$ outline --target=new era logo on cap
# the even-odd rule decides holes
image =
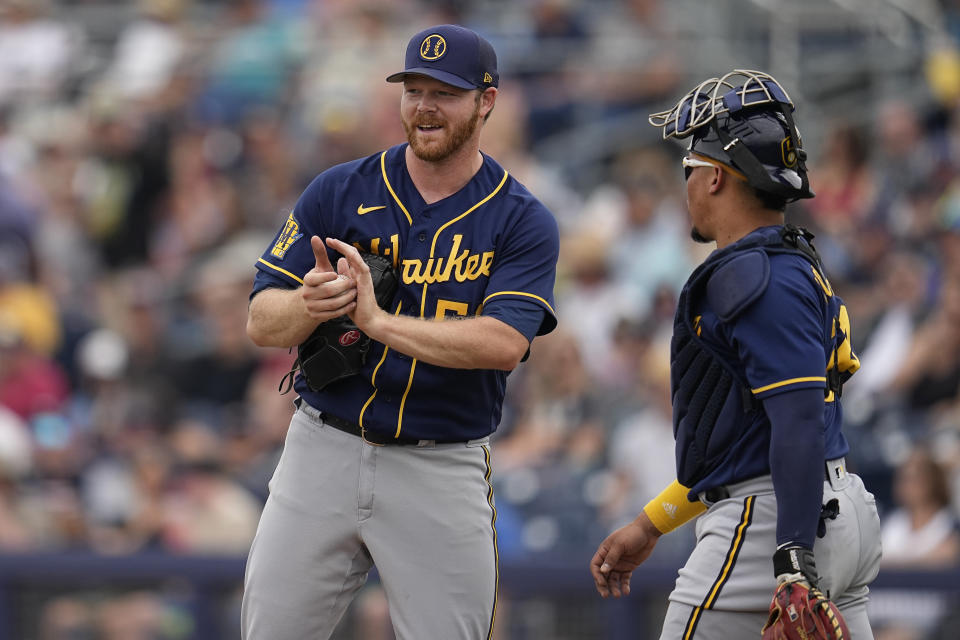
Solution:
[[[404,70],[388,77],[387,82],[402,82],[408,74],[424,75],[463,89],[483,89],[490,86],[497,87],[499,80],[496,55],[491,44],[473,31],[461,26],[448,24],[431,27],[413,36],[407,46]]]

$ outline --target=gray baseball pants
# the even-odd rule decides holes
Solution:
[[[728,486],[730,497],[714,503],[696,522],[696,546],[680,572],[668,606],[660,640],[728,640],[732,638],[759,638],[776,586],[771,559],[776,547],[776,500],[770,475]],[[828,464],[828,479],[824,483],[824,504],[836,497],[840,510],[836,518],[824,520],[825,536],[816,540],[814,550],[822,591],[839,607],[854,640],[872,640],[873,636],[866,611],[868,585],[878,574],[880,555],[880,525],[874,497],[866,490],[859,476],[845,472],[842,463]]]
[[[303,403],[292,419],[282,455],[269,486],[270,491],[247,562],[242,609],[242,639],[247,640],[327,640],[375,564],[387,596],[391,618],[398,640],[451,639],[475,640],[490,638],[496,606],[498,560],[488,438],[464,443],[377,446],[324,424],[314,408]]]

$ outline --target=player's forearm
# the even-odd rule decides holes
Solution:
[[[254,343],[263,347],[290,347],[298,345],[306,339],[316,327],[319,322],[307,314],[303,298],[299,289],[289,289],[268,288],[256,294],[250,303],[248,311],[247,334]]]
[[[808,549],[813,549],[822,504],[824,473],[824,448],[823,397],[821,389],[802,389],[776,395],[764,400],[764,406],[771,423],[770,465],[777,502],[777,545],[798,545]]]
[[[430,364],[451,368],[511,370],[520,362],[529,345],[526,339],[519,331],[495,318],[483,316],[458,320],[430,320],[406,316],[391,315],[384,312],[366,329],[366,333],[372,338],[399,352]]]

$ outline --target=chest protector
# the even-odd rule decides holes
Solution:
[[[713,254],[693,272],[680,293],[671,344],[671,387],[678,482],[691,488],[717,468],[737,441],[743,426],[751,423],[762,408],[753,395],[742,371],[723,358],[699,336],[699,319],[693,313],[703,299],[724,323],[732,321],[767,289],[770,274],[769,255],[786,253],[802,256],[812,264],[826,291],[828,286],[819,257],[809,241],[814,236],[805,230],[789,225],[758,230],[746,239]],[[838,350],[849,345],[846,334],[839,330],[838,318],[847,316],[841,302],[831,293],[827,303],[832,307],[825,315],[825,354],[829,352],[825,396],[840,395],[842,384],[859,366],[854,355],[846,360],[838,357]]]

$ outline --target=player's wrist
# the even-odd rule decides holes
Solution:
[[[362,327],[358,322],[358,326],[369,338],[385,344],[389,344],[388,339],[388,332],[390,320],[393,316],[385,311],[377,307],[370,316],[364,319]]]
[[[658,538],[664,534],[653,522],[646,511],[641,511],[632,523],[644,531],[648,535],[654,538]]]
[[[802,546],[788,544],[782,546],[776,550],[773,556],[774,575],[779,585],[785,582],[794,582],[805,580],[812,586],[816,586],[819,580],[813,551]]]

